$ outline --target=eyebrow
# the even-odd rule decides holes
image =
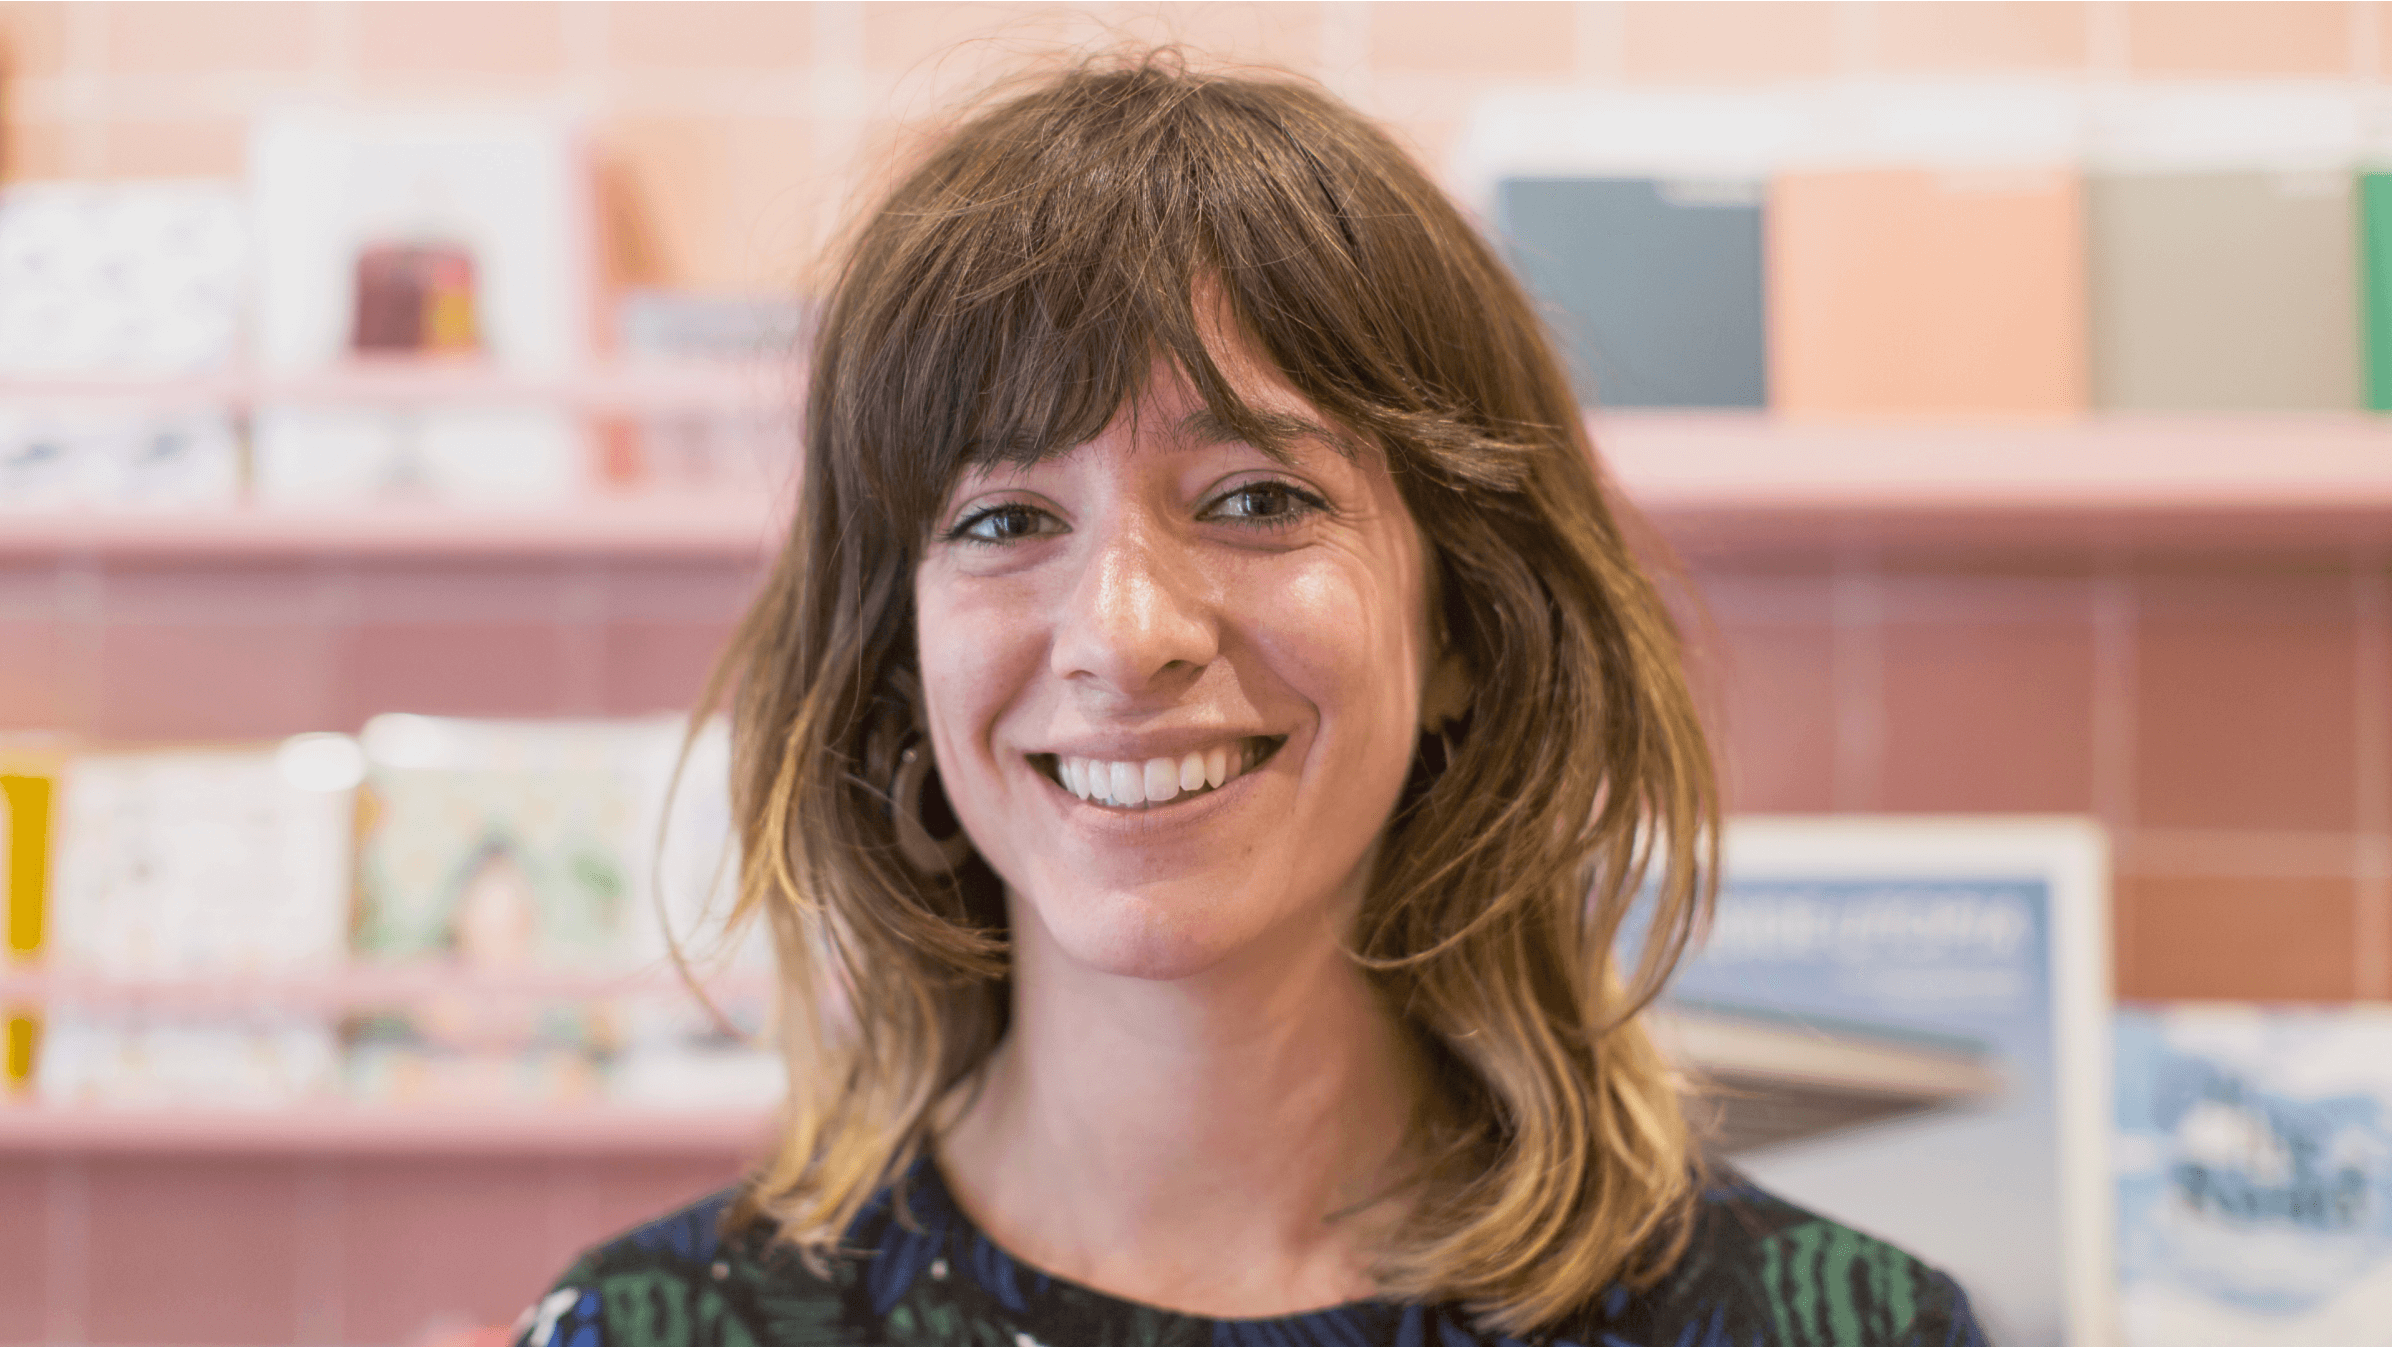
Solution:
[[[1342,456],[1351,457],[1353,451],[1338,434],[1316,421],[1293,413],[1253,410],[1250,415],[1266,442],[1251,445],[1274,459],[1284,461],[1289,457],[1284,446],[1290,441],[1307,438],[1319,440],[1335,450]],[[1192,444],[1208,446],[1251,442],[1251,437],[1239,431],[1209,407],[1201,407],[1181,419],[1177,427],[1177,435]]]

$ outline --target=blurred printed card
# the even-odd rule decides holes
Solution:
[[[173,181],[153,182],[23,184],[0,191],[0,373],[106,374],[191,372],[218,369],[231,362],[241,334],[249,252],[246,202],[237,183]]]
[[[573,128],[553,118],[492,112],[376,113],[295,108],[266,114],[253,125],[250,176],[259,247],[257,343],[260,365],[272,373],[303,372],[342,363],[360,350],[472,351],[501,369],[546,374],[569,372],[586,350],[594,272],[588,245],[593,208],[586,163]],[[452,259],[447,271],[407,290],[417,308],[404,341],[391,337],[383,260],[401,256]]]
[[[728,729],[719,721],[704,728],[681,766],[687,721],[678,715],[616,720],[485,720],[393,714],[370,720],[360,736],[367,771],[354,947],[361,958],[384,961],[442,957],[475,967],[542,967],[587,972],[655,965],[667,956],[666,921],[682,941],[706,944],[706,924],[723,916],[734,872],[728,792]]]
[[[356,787],[363,764],[353,739],[313,734],[254,748],[196,748],[81,754],[69,763],[65,776],[47,952],[55,965],[116,977],[172,977],[251,973],[320,973],[337,968],[344,952]]]
[[[552,406],[524,404],[450,405],[403,408],[279,403],[258,408],[252,424],[252,495],[262,506],[391,505],[547,506],[568,502],[582,495],[593,479],[588,433],[577,416]]]
[[[242,489],[241,450],[231,416],[218,410],[142,411],[82,404],[14,403],[0,407],[0,510],[229,506],[239,503]]]
[[[2134,1347],[2333,1347],[2383,1339],[2392,1318],[2392,1009],[2375,1005],[2325,1009],[2190,1004],[2124,1009],[2116,1026],[2117,1155],[2123,1326]]]
[[[617,341],[625,363],[648,367],[731,367],[751,395],[738,405],[662,407],[643,412],[628,425],[630,454],[610,456],[610,484],[653,492],[724,495],[786,492],[794,482],[801,434],[795,409],[803,400],[801,364],[814,319],[810,306],[791,296],[640,288],[621,294],[614,310]]]
[[[615,1046],[612,1018],[605,1008],[572,1001],[527,1002],[460,991],[422,999],[404,1008],[353,1015],[343,1023],[345,1087],[350,1097],[362,1102],[408,1106],[462,1106],[495,1104],[578,1105],[600,1099],[605,1068]]]
[[[451,991],[352,1019],[347,1028],[350,1090],[360,1098],[401,1103],[585,1102],[607,1094],[629,1103],[759,1103],[756,1080],[770,1069],[750,1036],[770,1022],[768,1012],[748,1005],[767,965],[760,941],[722,938],[732,877],[727,728],[714,722],[683,752],[687,721],[677,716],[605,721],[507,721],[388,715],[370,721],[361,735],[368,771],[353,944],[361,962],[442,966],[464,976]],[[685,991],[613,995],[665,969],[677,944],[699,973],[728,974],[733,1024],[719,1026]],[[560,994],[538,994],[544,979]]]
[[[333,1096],[339,1087],[339,1047],[331,1025],[323,1017],[291,1012],[197,1013],[68,1004],[54,1007],[47,1021],[35,1079],[36,1095],[46,1104],[120,1107],[159,1106],[273,1107]]]
[[[621,1007],[621,1042],[608,1074],[608,1097],[617,1103],[650,1108],[713,1109],[763,1109],[779,1104],[786,1096],[788,1079],[784,1063],[773,1043],[774,1000],[769,982],[751,978],[709,988],[705,1003],[688,994],[655,994],[626,998]]]

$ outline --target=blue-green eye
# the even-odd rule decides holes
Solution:
[[[1205,517],[1252,525],[1283,526],[1327,508],[1326,500],[1283,481],[1262,480],[1239,485],[1216,499],[1206,510]]]
[[[1023,503],[1004,502],[973,511],[957,522],[944,536],[944,541],[983,544],[1003,544],[1062,531],[1060,522],[1047,512]]]

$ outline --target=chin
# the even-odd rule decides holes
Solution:
[[[1215,897],[1224,887],[1183,882],[1122,889],[1093,889],[1077,885],[1049,887],[1038,897],[1014,894],[1016,939],[1026,919],[1043,931],[1052,954],[1087,972],[1159,982],[1196,977],[1267,941],[1273,925],[1261,911],[1231,911]],[[1226,891],[1240,891],[1233,881]]]

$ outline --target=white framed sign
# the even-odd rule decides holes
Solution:
[[[1662,1043],[1707,1082],[1714,1151],[1757,1183],[1793,1202],[1900,1245],[1960,1281],[1992,1341],[2024,1347],[2116,1342],[2109,1021],[2111,997],[2107,844],[2099,827],[2083,818],[1749,817],[1726,825],[1718,911],[1707,943],[1689,957],[1653,1017]]]

